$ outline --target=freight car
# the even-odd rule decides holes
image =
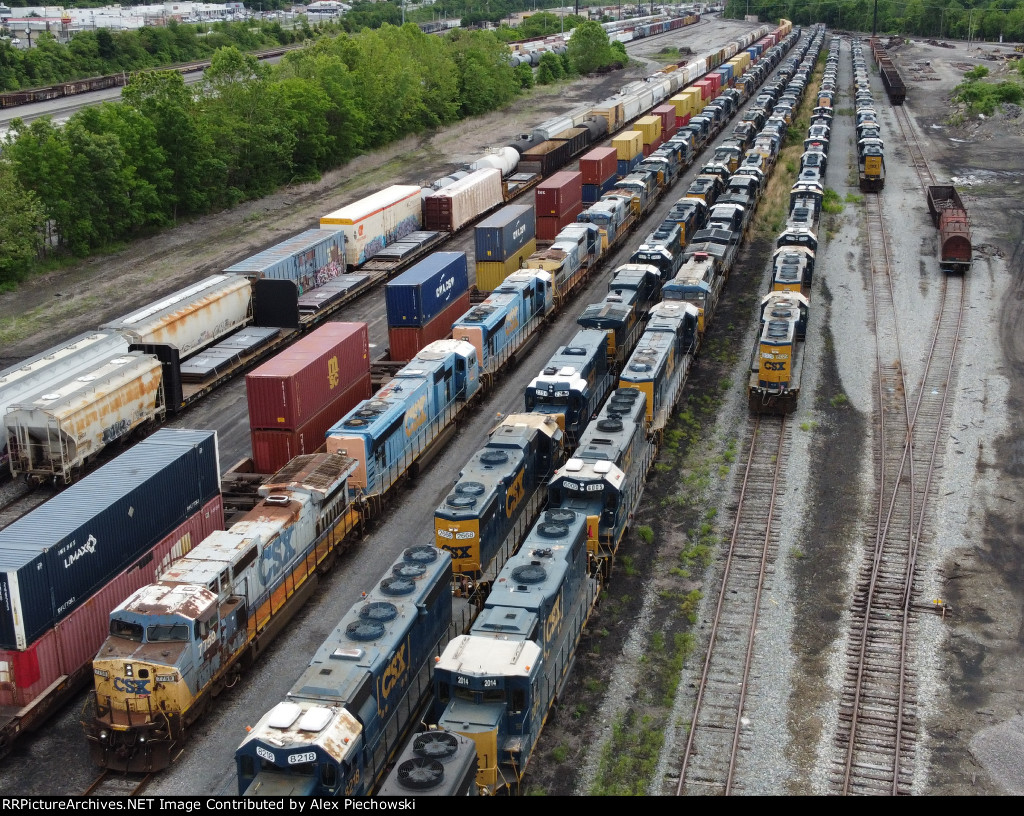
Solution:
[[[337,553],[352,542],[348,534],[360,519],[349,497],[348,481],[357,463],[336,453],[297,457],[259,489],[263,501],[227,531],[214,533],[161,573],[159,581],[139,589],[110,612],[110,635],[97,652],[93,665],[95,688],[83,724],[94,762],[106,769],[139,772],[159,770],[169,765],[175,748],[186,741],[190,728],[217,695],[265,649],[318,584],[320,574],[330,568]]]
[[[141,587],[155,580],[160,571],[224,524],[220,491],[217,440],[214,432],[163,429],[0,532],[0,757],[10,751],[17,735],[34,731],[92,677],[92,660],[108,632],[108,611]]]
[[[929,212],[935,225],[939,231],[939,247],[940,269],[949,272],[962,273],[969,270],[972,262],[972,249],[970,228],[966,210],[955,187],[951,186],[932,185],[927,187],[927,199]]]

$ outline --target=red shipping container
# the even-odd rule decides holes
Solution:
[[[654,108],[651,113],[658,116],[661,119],[663,132],[675,126],[676,112],[675,104],[666,104]]]
[[[165,567],[188,552],[215,530],[224,529],[223,502],[218,494],[127,569],[115,577],[98,592],[24,650],[0,650],[0,705],[23,707],[44,696],[44,692],[64,676],[72,681],[70,689],[92,675],[90,667],[109,630],[109,613],[137,590],[154,582]]]
[[[581,173],[583,184],[603,185],[606,180],[617,173],[617,152],[615,147],[599,147],[590,151],[579,160],[579,169]]]
[[[584,205],[580,202],[568,212],[558,217],[537,217],[537,239],[543,241],[553,241],[562,229],[575,221],[577,216],[583,211]]]
[[[537,186],[535,198],[535,207],[538,220],[542,217],[559,217],[577,205],[582,202],[582,188],[583,180],[582,173],[578,171],[563,171],[554,174],[548,179]]]
[[[711,73],[706,76],[706,80],[710,81],[712,89],[712,98],[716,98],[719,94],[721,89],[721,75],[717,73]]]
[[[250,428],[297,429],[334,401],[339,393],[369,372],[370,361],[367,323],[327,323],[246,376]]]
[[[714,87],[712,81],[708,78],[704,78],[694,83],[694,86],[700,89],[703,101],[707,102],[714,98]]]
[[[411,360],[425,345],[437,340],[450,338],[453,323],[470,309],[470,294],[467,290],[465,294],[451,304],[424,327],[389,327],[390,360],[405,361]]]
[[[294,430],[272,429],[251,429],[251,437],[254,465],[256,473],[275,473],[296,456],[313,453],[324,444],[327,431],[361,401],[369,398],[372,394],[371,374],[367,373],[359,382],[353,384],[331,404],[301,427]]]
[[[647,144],[643,144],[643,155],[645,158],[650,156],[656,148],[656,145]]]

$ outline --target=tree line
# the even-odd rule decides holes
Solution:
[[[42,256],[85,255],[165,226],[270,193],[281,185],[315,179],[359,154],[402,138],[508,105],[533,80],[508,64],[508,47],[491,31],[454,31],[443,37],[424,35],[416,25],[408,24],[319,40],[286,55],[278,66],[269,66],[229,45],[215,52],[201,84],[187,87],[180,74],[168,70],[133,73],[124,89],[122,101],[83,108],[60,127],[47,118],[13,122],[0,154],[0,285],[17,283],[31,273]],[[571,37],[564,67],[583,73],[600,68],[594,55],[613,63],[620,58],[598,23],[583,23]]]
[[[872,2],[868,0],[748,0],[728,0],[725,16],[741,19],[745,14],[757,14],[763,20],[790,19],[794,24],[807,25],[820,22],[835,29],[884,34],[907,35],[929,38],[998,40],[1024,42],[1024,0],[883,0]]]

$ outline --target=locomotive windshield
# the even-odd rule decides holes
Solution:
[[[120,637],[139,642],[143,641],[143,628],[141,624],[120,620],[115,618],[110,621],[110,632],[111,636]]]
[[[163,625],[152,625],[147,628],[147,640],[150,642],[181,642],[188,641],[189,637],[189,628],[187,624],[167,624]]]

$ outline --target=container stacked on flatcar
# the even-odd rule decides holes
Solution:
[[[422,227],[422,210],[420,188],[407,185],[394,185],[323,216],[320,220],[320,227],[338,229],[346,235],[346,261],[349,266],[356,267],[371,258],[387,245]]]
[[[616,147],[596,147],[579,160],[579,167],[582,177],[582,201],[586,204],[594,203],[605,193],[609,191],[617,179],[617,165],[618,157]]]
[[[470,299],[467,258],[464,252],[435,252],[384,286],[389,330],[389,352],[391,360],[403,361],[410,360],[429,343],[449,336],[453,322],[470,307]]]
[[[358,403],[372,395],[368,332],[366,323],[328,323],[246,375],[246,387],[253,460],[257,473],[276,473],[296,456],[313,453],[322,446],[327,430]]]
[[[476,225],[475,233],[476,289],[483,292],[492,292],[512,273],[518,270],[529,256],[536,250],[536,222],[535,207],[527,205],[509,205]]]
[[[582,173],[578,171],[562,171],[555,174],[537,186],[535,197],[536,219],[536,236],[539,241],[552,242],[563,228],[575,222],[577,217],[583,208],[582,191]]]
[[[108,611],[223,525],[216,433],[163,429],[0,532],[0,746],[8,749],[18,733],[32,731],[92,676],[92,660],[108,631]]]

